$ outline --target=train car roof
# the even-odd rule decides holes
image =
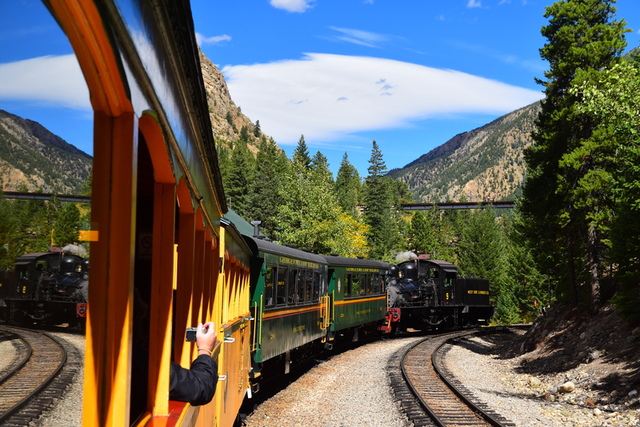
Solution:
[[[295,258],[314,262],[323,265],[327,263],[323,256],[290,247],[277,244],[269,241],[244,235],[246,241],[253,243],[257,249],[257,251]]]
[[[438,266],[446,270],[456,270],[457,272],[457,266],[449,262],[441,260],[437,260],[425,259],[418,258],[419,263],[430,263]],[[407,263],[413,263],[417,260],[415,259],[411,260],[403,261],[397,265],[401,265]]]
[[[389,269],[389,263],[381,261],[375,260],[356,258],[351,258],[335,256],[323,256],[329,266],[342,266],[359,267],[363,267],[385,269]]]

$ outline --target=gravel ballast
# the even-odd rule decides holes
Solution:
[[[246,418],[245,426],[252,427],[307,426],[312,427],[364,426],[407,427],[412,425],[398,406],[391,390],[387,369],[388,359],[398,350],[423,338],[412,337],[378,341],[338,355],[317,365],[285,389],[260,405]],[[555,378],[544,376],[538,377],[518,372],[519,358],[504,359],[495,354],[491,347],[499,341],[495,338],[472,337],[449,350],[446,357],[447,366],[465,386],[480,400],[485,402],[494,410],[518,426],[527,427],[555,426],[590,427],[640,426],[640,411],[637,406],[621,410],[591,407],[580,402],[589,401],[588,390],[583,389],[578,380],[574,391],[559,394],[558,389],[571,375],[579,376],[580,372],[564,374]],[[81,426],[83,372],[80,370],[60,403],[32,425],[49,427],[66,426]],[[61,333],[57,335],[73,344],[84,355],[84,336]],[[11,343],[0,341],[0,351],[10,350]]]

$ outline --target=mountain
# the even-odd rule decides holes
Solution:
[[[83,185],[91,174],[92,162],[92,157],[52,133],[35,121],[24,119],[0,109],[0,181],[4,191],[35,191],[52,192],[60,194],[80,194]]]
[[[540,110],[540,103],[537,102],[507,114],[486,125],[471,131],[458,134],[442,145],[425,154],[402,168],[392,170],[388,173],[393,179],[400,180],[407,184],[416,201],[424,203],[467,200],[472,201],[508,200],[519,194],[524,178],[526,167],[523,157],[523,150],[532,143],[531,134],[534,127],[534,122]]]
[[[217,143],[227,145],[231,142],[239,139],[244,129],[247,134],[248,143],[251,151],[255,154],[257,150],[258,139],[253,137],[256,132],[256,124],[243,114],[240,108],[233,101],[222,72],[216,67],[210,59],[200,52],[200,60],[203,79],[208,101],[210,117],[214,135]]]

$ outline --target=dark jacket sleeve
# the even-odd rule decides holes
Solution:
[[[218,380],[217,369],[217,364],[209,355],[199,355],[192,363],[190,369],[185,369],[173,361],[171,365],[170,378],[170,400],[183,401],[188,402],[193,405],[204,405],[212,400]]]

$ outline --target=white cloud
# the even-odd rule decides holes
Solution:
[[[270,0],[271,6],[291,12],[295,12],[302,13],[308,9],[312,7],[313,0]]]
[[[388,37],[380,34],[361,30],[335,27],[331,27],[329,28],[341,34],[336,39],[346,42],[371,47],[377,47],[377,45],[388,40]]]
[[[0,99],[21,100],[31,101],[40,104],[60,106],[79,109],[91,109],[88,89],[75,55],[71,54],[60,56],[45,56],[9,63],[0,64]]]
[[[481,7],[481,3],[480,0],[468,0],[467,8]]]
[[[307,140],[338,141],[356,132],[409,126],[413,121],[465,113],[502,114],[524,106],[541,98],[541,92],[526,89],[452,70],[434,68],[388,59],[309,53],[301,60],[289,60],[265,64],[227,66],[222,69],[234,101],[251,120],[259,120],[264,132],[274,137],[279,144],[295,144],[303,133]]]
[[[199,47],[205,44],[214,44],[214,45],[231,40],[231,36],[225,34],[217,36],[207,37],[201,34],[196,32],[196,40]]]

